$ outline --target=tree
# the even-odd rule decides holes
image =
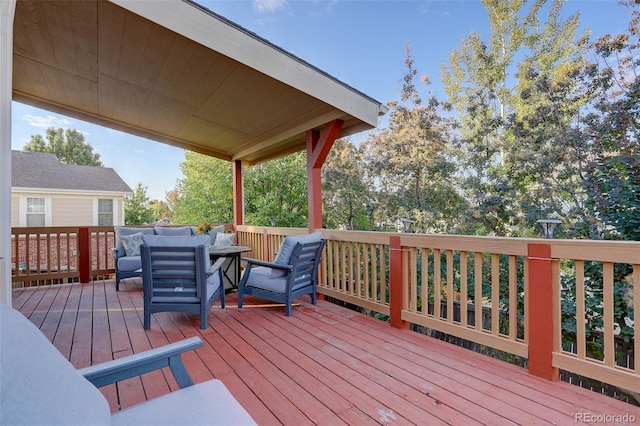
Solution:
[[[125,198],[124,202],[125,212],[125,224],[130,225],[138,225],[153,224],[155,220],[152,209],[150,207],[150,202],[146,193],[147,189],[142,183],[138,183],[134,191],[134,194]]]
[[[323,191],[323,211],[324,217],[323,222],[326,228],[356,230],[374,230],[374,214],[377,207],[377,196],[371,179],[368,175],[363,151],[346,139],[342,139],[335,142],[322,169]]]
[[[175,191],[168,194],[167,199],[171,212],[171,222],[177,224],[198,224],[203,221],[219,223],[230,223],[233,219],[232,171],[230,162],[189,151],[185,151],[185,160],[180,165],[184,177],[178,181]]]
[[[575,124],[580,107],[586,103],[587,97],[580,90],[581,82],[577,77],[585,67],[583,56],[586,45],[575,42],[579,15],[574,15],[565,20],[560,19],[562,0],[552,0],[544,25],[539,16],[548,0],[529,1],[523,0],[484,0],[492,30],[487,44],[476,32],[463,40],[462,46],[450,54],[450,66],[441,66],[446,93],[460,116],[459,140],[464,192],[473,207],[465,219],[466,231],[502,235],[527,235],[535,229],[535,220],[552,212],[571,218],[583,210],[579,168],[584,166],[584,140]]]
[[[46,143],[41,135],[32,135],[30,141],[22,148],[26,151],[52,153],[56,155],[60,162],[67,164],[85,165],[94,166],[102,166],[99,154],[93,152],[93,148],[89,143],[85,142],[85,137],[80,131],[73,129],[65,129],[60,128],[56,129],[52,127],[46,130]]]
[[[170,209],[168,203],[162,200],[151,200],[149,203],[149,207],[152,213],[153,221],[158,222],[170,221]]]
[[[245,211],[247,222],[252,224],[270,226],[273,220],[276,226],[287,227],[308,227],[308,203],[306,165],[306,152],[298,152],[293,154],[275,159],[246,169],[244,175],[245,201]]]
[[[424,105],[414,81],[417,72],[414,68],[409,46],[406,46],[406,59],[407,71],[405,75],[400,102],[390,102],[389,123],[388,127],[370,136],[366,144],[367,164],[370,169],[370,175],[376,177],[371,181],[378,193],[379,213],[379,221],[392,228],[401,217],[417,219],[416,229],[420,232],[452,232],[459,216],[465,207],[465,203],[453,184],[456,166],[452,160],[452,147],[449,143],[452,121],[444,116],[443,110],[448,108],[432,95]],[[428,77],[424,76],[421,82],[429,84]]]
[[[593,159],[589,166],[585,187],[589,197],[588,203],[603,224],[603,234],[605,238],[640,241],[640,58],[640,0],[626,0],[619,3],[628,9],[630,18],[627,33],[614,36],[607,35],[597,40],[593,45],[597,61],[590,76],[593,86],[595,111],[588,116],[586,120],[589,133],[594,136]]]
[[[306,158],[303,152],[284,157],[244,169],[244,190],[245,214],[247,222],[257,225],[270,225],[274,219],[277,226],[304,227],[308,226],[306,172]],[[180,165],[184,178],[179,180],[175,190],[167,193],[167,204],[172,222],[178,224],[197,224],[203,221],[218,223],[230,223],[233,219],[232,171],[230,162],[191,152],[185,152],[185,161]]]

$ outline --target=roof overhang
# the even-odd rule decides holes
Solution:
[[[385,106],[241,27],[190,1],[170,1],[80,0],[62,1],[18,0],[14,19],[13,88],[14,100],[190,150],[228,160],[240,160],[247,164],[253,164],[304,149],[307,130],[321,130],[325,124],[335,120],[344,120],[340,137],[375,128],[380,115],[386,112]]]

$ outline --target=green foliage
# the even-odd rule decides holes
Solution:
[[[389,125],[376,134],[372,134],[363,148],[369,188],[373,188],[367,197],[371,202],[365,204],[375,210],[372,215],[385,231],[395,229],[396,221],[402,217],[417,220],[415,228],[416,232],[453,232],[458,218],[466,208],[466,202],[452,182],[457,169],[452,159],[451,131],[453,124],[452,120],[444,116],[448,107],[432,95],[424,105],[414,81],[417,72],[413,67],[413,60],[408,45],[405,52],[407,69],[401,94],[401,102],[390,102]],[[421,81],[428,85],[428,76],[422,76]]]
[[[84,135],[80,131],[73,129],[50,128],[46,129],[46,142],[41,135],[32,135],[30,142],[23,147],[24,151],[51,153],[55,154],[59,161],[66,164],[97,166],[102,166],[99,154],[93,152],[93,147],[85,141]]]
[[[151,200],[149,203],[149,208],[152,213],[153,221],[156,222],[160,221],[161,222],[165,221],[170,222],[170,209],[168,203],[162,200]]]
[[[598,262],[586,261],[584,265],[585,321],[585,338],[590,356],[603,360],[603,337],[602,330],[604,325],[602,304],[604,287],[603,286],[603,272],[602,263]],[[634,319],[634,311],[632,302],[633,284],[631,279],[632,271],[632,265],[615,263],[613,273],[614,288],[613,293],[614,307],[614,324],[619,340],[619,344],[616,349],[616,357],[622,360],[626,354],[633,349],[634,328],[628,325],[628,319]],[[575,266],[564,263],[561,278],[562,337],[564,350],[569,350],[577,343]]]
[[[529,236],[536,233],[535,220],[554,212],[569,220],[583,215],[583,198],[580,193],[580,156],[585,152],[582,138],[576,138],[576,129],[572,126],[578,110],[586,101],[578,77],[586,65],[582,57],[586,46],[574,41],[579,19],[576,15],[560,20],[562,1],[484,0],[492,30],[488,43],[477,32],[464,39],[460,48],[450,52],[450,66],[442,65],[442,76],[449,99],[460,116],[459,145],[459,162],[463,169],[463,190],[472,205],[459,232],[517,236]],[[542,22],[541,15],[546,3],[551,3],[546,20]]]
[[[631,18],[628,29],[628,34],[602,37],[592,45],[598,56],[599,62],[592,70],[591,79],[595,110],[587,118],[587,129],[594,137],[592,155],[584,185],[589,197],[588,204],[604,225],[604,238],[640,241],[640,143],[638,131],[640,125],[640,33],[638,27],[640,20],[640,2],[629,0],[620,3],[627,6]]]
[[[150,205],[149,199],[146,193],[147,189],[142,183],[137,183],[133,196],[127,196],[124,201],[125,213],[125,225],[142,225],[153,224],[155,221],[154,213]]]
[[[179,164],[184,177],[178,181],[176,191],[168,195],[168,203],[171,210],[170,216],[172,224],[197,224],[203,221],[219,223],[230,223],[233,219],[232,171],[230,162],[192,152],[185,151],[185,161]]]
[[[272,219],[277,227],[308,227],[308,207],[306,165],[306,156],[304,152],[299,152],[245,169],[244,176],[245,206],[246,222],[255,225],[271,226]]]
[[[368,174],[364,156],[364,150],[358,148],[348,140],[337,140],[334,145],[322,169],[323,187],[323,202],[324,224],[327,228],[355,230],[374,230],[374,215],[376,207],[376,193],[373,189],[372,180]]]
[[[271,220],[275,220],[276,226],[289,227],[306,227],[308,223],[306,172],[306,157],[300,152],[249,168],[244,170],[244,193],[246,222],[255,225],[271,225]],[[185,161],[180,165],[184,178],[179,180],[175,190],[167,194],[167,203],[171,220],[175,224],[197,224],[203,221],[214,223],[229,223],[233,221],[233,196],[231,163],[226,161],[191,152],[185,152]]]

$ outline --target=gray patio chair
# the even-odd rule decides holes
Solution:
[[[224,308],[224,289],[222,283],[222,268],[225,258],[220,258],[211,266],[209,254],[209,245],[201,242],[208,240],[209,236],[179,237],[167,237],[144,235],[144,244],[140,247],[141,253],[144,302],[144,329],[150,329],[150,318],[152,313],[171,311],[187,312],[199,314],[201,318],[201,329],[207,329],[207,314],[214,302],[219,298],[221,302],[221,307]]]
[[[0,425],[172,425],[254,425],[254,421],[230,393],[221,381],[214,379],[194,385],[181,360],[181,353],[202,346],[201,338],[195,337],[158,348],[78,370],[66,359],[37,327],[18,311],[5,304],[0,304],[0,348],[2,360],[0,366]],[[180,389],[111,414],[109,404],[97,387],[110,384],[169,366]]]
[[[287,317],[292,315],[292,301],[304,294],[310,294],[312,303],[316,305],[316,283],[318,272],[318,267],[326,241],[321,238],[321,233],[317,232],[309,235],[290,237],[286,237],[273,263],[249,258],[243,258],[248,263],[238,289],[238,307],[242,308],[245,295],[251,295],[263,299],[285,304]]]

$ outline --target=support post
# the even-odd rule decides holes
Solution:
[[[0,205],[4,206],[0,211],[0,303],[11,305],[12,301],[11,252],[11,138],[12,134],[11,121],[12,99],[12,84],[13,34],[16,0],[1,0],[0,5],[0,189]]]
[[[390,309],[390,323],[392,327],[403,329],[408,329],[410,324],[406,321],[402,320],[403,296],[403,273],[404,269],[402,264],[403,260],[401,242],[400,236],[390,236],[390,258],[389,281],[390,293],[389,297]]]
[[[307,172],[308,194],[308,223],[309,231],[312,232],[316,229],[322,228],[322,214],[321,175],[321,167],[314,167],[312,154],[316,148],[320,135],[318,131],[310,129],[307,133],[306,143],[307,149]]]
[[[322,228],[322,200],[321,169],[344,123],[342,120],[336,120],[327,123],[321,132],[314,130],[307,130],[306,135],[307,163],[308,199],[308,215],[309,221],[308,225],[311,232]]]
[[[552,362],[554,347],[554,299],[553,282],[553,265],[554,259],[551,258],[551,246],[547,244],[528,244],[529,279],[529,295],[528,299],[529,327],[529,339],[528,346],[529,350],[528,367],[530,374],[550,380],[558,380],[558,369],[553,367]]]
[[[78,266],[80,282],[83,283],[87,283],[91,281],[91,276],[90,239],[89,227],[80,227],[78,233]]]
[[[243,183],[242,162],[236,159],[233,163],[233,204],[234,226],[243,225],[244,223],[244,200]]]

